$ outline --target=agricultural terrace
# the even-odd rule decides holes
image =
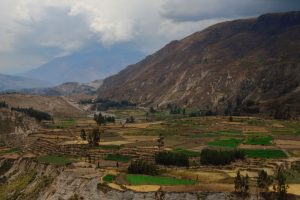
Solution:
[[[41,129],[27,137],[27,145],[19,148],[3,148],[0,152],[0,156],[19,156],[29,152],[34,155],[37,162],[55,165],[73,165],[72,170],[76,170],[77,163],[88,163],[102,174],[101,181],[109,186],[122,188],[127,187],[139,191],[151,191],[161,188],[172,191],[185,191],[206,189],[204,191],[234,191],[233,184],[237,171],[240,170],[243,175],[248,174],[251,179],[251,187],[255,186],[255,178],[261,169],[265,169],[269,174],[273,174],[278,165],[290,166],[297,161],[300,154],[300,121],[287,121],[249,117],[232,117],[232,120],[225,116],[191,116],[192,110],[187,110],[183,113],[171,114],[169,110],[155,110],[155,112],[149,112],[148,108],[134,108],[108,109],[102,112],[102,116],[110,116],[114,118],[114,122],[108,122],[97,124],[92,113],[87,117],[77,116],[55,118],[51,121],[43,121]],[[245,155],[245,159],[233,159],[229,153],[229,164],[216,167],[200,163],[202,149],[221,151],[242,151]],[[293,191],[300,185],[300,172],[295,169],[289,169],[288,181]],[[141,174],[129,174],[128,169],[132,161],[140,160],[153,165],[141,164]],[[156,163],[158,152],[169,152],[168,157],[170,164]],[[189,164],[182,166],[173,166],[181,160]],[[151,169],[156,170],[157,175],[146,175]]]

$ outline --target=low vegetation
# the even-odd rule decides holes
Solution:
[[[242,142],[242,140],[240,139],[217,139],[213,141],[208,143],[208,145],[213,146],[222,147],[231,148],[235,148],[239,146]]]
[[[5,154],[13,153],[17,153],[21,151],[20,150],[19,148],[11,148],[13,149],[9,149],[1,151],[0,150],[0,155]]]
[[[52,164],[59,165],[67,165],[72,163],[71,159],[67,157],[63,156],[51,155],[47,155],[45,156],[41,156],[37,158],[38,161],[42,163]]]
[[[109,183],[113,182],[115,180],[116,176],[111,174],[108,174],[106,175],[102,178],[104,182]]]
[[[129,162],[131,159],[131,157],[117,154],[108,154],[105,159],[106,160],[116,161],[121,162]]]
[[[177,148],[173,150],[174,153],[178,153],[186,155],[188,157],[199,157],[201,153],[200,152],[192,151],[180,148]]]
[[[245,144],[254,145],[272,145],[272,140],[274,139],[270,136],[264,137],[255,136],[253,136],[249,138],[248,139],[245,143]]]

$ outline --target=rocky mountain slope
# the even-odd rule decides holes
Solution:
[[[18,76],[14,76],[8,75],[0,74],[0,91],[11,90],[17,90],[29,88],[35,88],[48,87],[52,85],[48,83],[47,82],[35,79],[22,77]]]
[[[181,106],[214,111],[219,113],[230,112],[249,112],[254,113],[259,111],[265,114],[280,117],[297,116],[300,112],[300,27],[300,12],[291,12],[287,13],[267,14],[257,18],[231,21],[214,25],[200,32],[195,33],[179,41],[173,41],[157,52],[136,64],[129,66],[118,74],[105,79],[98,91],[99,98],[105,98],[117,100],[129,100],[136,103],[147,105],[156,105],[163,106],[169,103],[174,103]]]

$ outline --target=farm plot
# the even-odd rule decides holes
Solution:
[[[270,158],[286,158],[287,156],[282,150],[276,149],[245,149],[244,151],[247,156],[251,158],[265,158],[263,159]]]
[[[192,185],[196,184],[196,182],[195,180],[183,179],[179,179],[171,177],[157,176],[140,175],[128,174],[126,177],[126,179],[130,184],[135,185]]]
[[[242,139],[235,139],[231,138],[233,139],[217,139],[213,141],[208,143],[209,146],[223,147],[228,148],[235,148],[239,146],[242,142]]]
[[[37,158],[38,161],[42,163],[52,164],[61,165],[66,165],[72,163],[71,159],[67,157],[63,156],[51,155],[47,155],[45,156],[41,156]]]

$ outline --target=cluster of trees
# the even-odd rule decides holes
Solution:
[[[254,101],[249,99],[250,100],[243,100],[242,97],[238,96],[235,101],[235,106],[233,102],[228,102],[228,105],[224,112],[225,115],[232,115],[239,116],[242,114],[256,114],[260,112],[258,103]]]
[[[135,121],[134,117],[133,116],[129,116],[131,117],[126,118],[126,123],[134,123]]]
[[[154,165],[141,160],[137,160],[139,161],[132,161],[129,166],[128,169],[128,173],[133,174],[140,174],[153,175],[157,175],[159,174],[157,166]]]
[[[212,116],[217,115],[217,113],[210,110],[204,110],[200,111],[193,111],[189,113],[189,117],[193,117],[208,116]]]
[[[107,123],[115,123],[115,117],[113,116],[108,116],[102,115],[100,112],[97,116],[95,113],[94,117],[94,121],[95,120],[97,124],[101,126],[101,125],[105,125]]]
[[[80,133],[80,137],[84,140],[88,141],[89,146],[94,147],[94,146],[98,146],[99,144],[101,135],[99,129],[95,128],[97,129],[93,129],[93,130],[88,132],[88,135],[84,129],[82,129]]]
[[[243,195],[246,195],[248,193],[249,189],[249,177],[247,173],[246,176],[241,175],[239,170],[237,173],[237,175],[234,181],[235,187],[235,192],[239,193]]]
[[[183,109],[179,107],[175,104],[169,104],[167,105],[167,109],[171,110],[170,111],[170,114],[181,114],[185,115],[186,111],[183,107]]]
[[[123,108],[136,106],[136,104],[134,103],[132,103],[128,101],[124,100],[120,102],[110,100],[106,99],[98,99],[94,102],[96,107],[93,108],[96,109],[97,107],[97,110],[106,111],[110,108]]]
[[[150,114],[151,113],[155,113],[157,111],[151,106],[149,109]]]
[[[258,190],[266,196],[268,194],[270,186],[274,183],[273,188],[274,191],[277,195],[277,199],[281,200],[282,200],[286,199],[287,195],[287,190],[289,186],[287,185],[286,181],[286,177],[284,169],[280,166],[277,170],[274,177],[268,175],[266,171],[262,170],[260,172],[257,178],[256,187],[260,189]],[[240,171],[238,171],[236,176],[234,180],[235,188],[235,192],[236,192],[244,196],[248,194],[249,190],[249,177],[247,173],[246,176],[241,175]],[[275,197],[270,198],[272,199],[276,199]]]
[[[4,101],[1,101],[0,104],[0,108],[8,108],[8,104]]]
[[[240,150],[219,150],[207,149],[203,149],[201,152],[200,163],[206,165],[226,165],[236,160],[243,160],[245,159],[245,155],[244,151]]]
[[[82,101],[81,99],[79,103],[82,104],[92,104],[93,102],[93,100],[91,99],[82,99]]]
[[[18,107],[16,108],[12,107],[11,110],[24,113],[27,115],[36,119],[39,121],[46,120],[50,120],[52,119],[51,115],[45,112],[44,112],[37,110],[36,110],[32,108],[22,108]]]
[[[155,156],[155,161],[157,164],[166,165],[183,166],[189,167],[189,160],[187,155],[182,153],[177,153],[168,151],[166,152],[161,151],[163,152],[158,152]]]

